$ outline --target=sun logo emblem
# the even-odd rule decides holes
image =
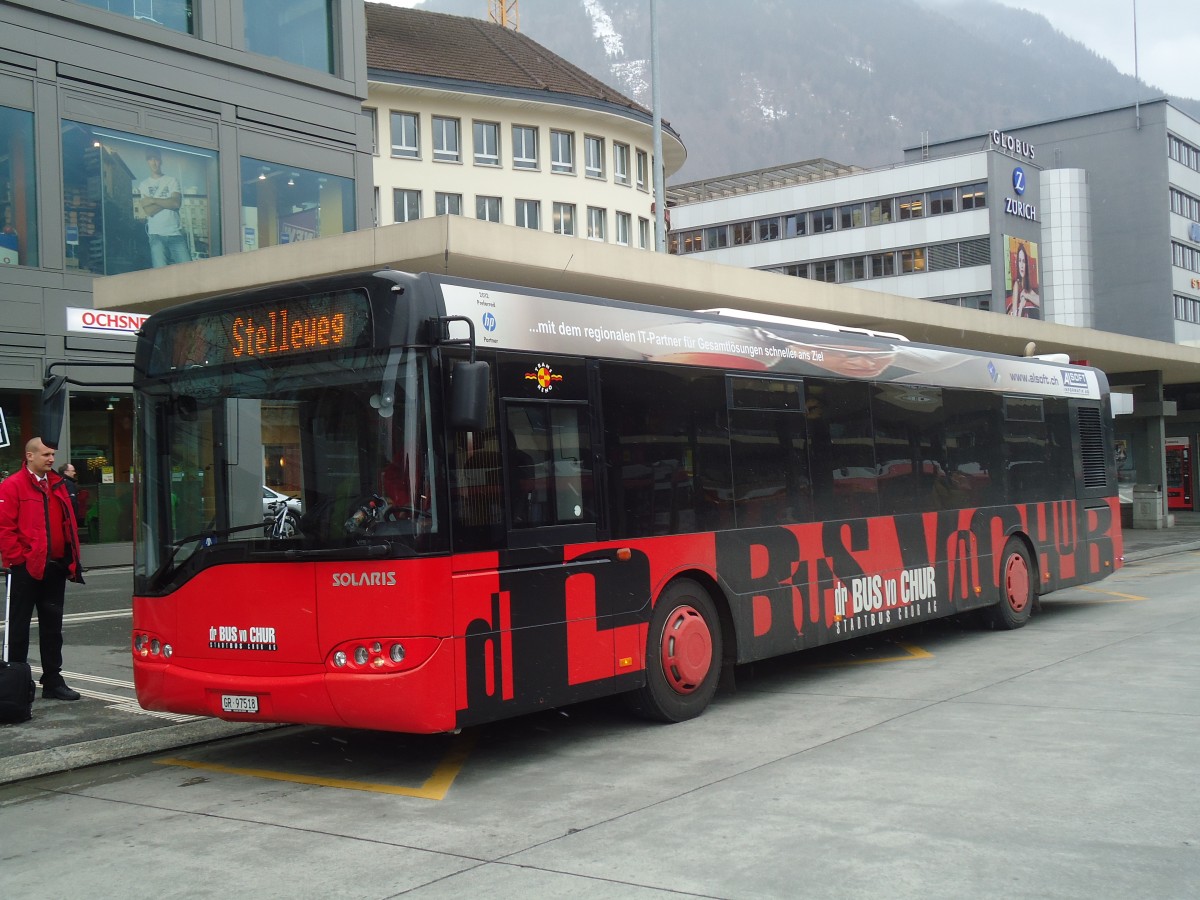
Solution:
[[[527,372],[524,377],[528,381],[535,381],[538,389],[542,394],[550,393],[553,389],[554,384],[563,381],[563,375],[554,372],[552,368],[544,362],[537,365],[534,372]]]

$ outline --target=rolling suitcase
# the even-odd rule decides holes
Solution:
[[[11,593],[11,572],[7,569],[3,569],[6,587],[6,595],[4,617],[4,632],[2,650],[0,657],[0,723],[15,723],[30,720],[32,713],[32,706],[35,696],[35,687],[30,667],[27,662],[10,663],[8,659],[9,639],[8,635]]]

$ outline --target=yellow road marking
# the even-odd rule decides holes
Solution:
[[[1128,602],[1147,601],[1149,598],[1143,596],[1111,591],[1107,591],[1093,588],[1082,587],[1078,589],[1087,593],[1099,594],[1112,597],[1117,599],[1106,600],[1084,601],[1085,602],[1095,604],[1117,603]]]
[[[819,664],[815,667],[833,667],[887,663],[934,658],[933,654],[913,645],[897,642],[894,644],[905,651],[907,655],[895,657],[884,657],[856,660],[848,660],[837,662]]]
[[[451,749],[438,765],[432,775],[419,787],[410,787],[336,778],[329,778],[262,769],[238,767],[172,757],[154,761],[158,764],[286,782],[413,797],[432,800],[443,800],[474,746],[476,733],[472,731],[455,739]]]

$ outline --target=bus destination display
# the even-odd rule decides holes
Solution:
[[[367,296],[356,290],[291,298],[268,304],[257,304],[165,325],[155,333],[150,374],[191,367],[242,363],[264,358],[280,358],[315,352],[359,347],[369,334],[370,312]]]

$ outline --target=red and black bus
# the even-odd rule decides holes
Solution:
[[[429,733],[622,692],[647,717],[676,722],[702,713],[723,668],[939,617],[971,612],[1000,628],[1026,623],[1040,594],[1102,579],[1120,565],[1122,550],[1108,389],[1104,374],[1089,367],[916,344],[902,338],[721,310],[690,312],[389,269],[287,284],[192,303],[153,315],[140,332],[136,354],[137,486],[133,658],[138,697],[145,708],[218,717]],[[286,517],[263,520],[264,486],[294,498]]]

